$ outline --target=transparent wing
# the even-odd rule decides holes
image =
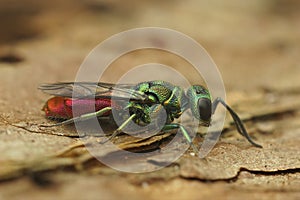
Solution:
[[[59,96],[73,98],[104,98],[111,99],[113,95],[113,99],[122,99],[145,100],[148,96],[142,92],[134,90],[134,84],[115,84],[100,82],[57,82],[59,83],[46,84],[42,84],[37,88],[44,92],[55,96]]]

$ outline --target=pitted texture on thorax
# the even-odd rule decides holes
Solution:
[[[152,102],[162,104],[170,97],[174,88],[174,86],[167,82],[163,81],[150,81],[148,82],[143,82],[137,85],[135,89],[136,90],[143,92],[146,94],[155,98],[156,102]]]

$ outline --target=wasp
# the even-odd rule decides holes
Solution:
[[[209,92],[204,86],[198,85],[192,85],[185,91],[182,87],[174,85],[168,82],[159,80],[147,81],[136,84],[115,84],[100,82],[65,82],[49,84],[42,84],[39,88],[44,92],[55,96],[48,100],[43,108],[47,117],[53,119],[65,120],[53,126],[63,125],[86,120],[96,117],[99,118],[111,115],[113,110],[122,113],[122,111],[127,110],[129,114],[121,125],[113,133],[106,141],[115,137],[132,121],[140,126],[144,126],[150,123],[154,116],[158,116],[157,114],[163,108],[166,113],[166,121],[161,131],[170,131],[175,129],[179,129],[193,149],[197,151],[188,132],[184,126],[173,121],[179,118],[186,110],[190,109],[193,116],[199,121],[199,125],[205,126],[209,126],[211,121],[212,116],[215,112],[218,105],[223,105],[228,111],[232,117],[237,130],[245,138],[253,145],[261,148],[262,146],[253,141],[247,132],[241,120],[237,114],[223,99],[219,97],[213,100]],[[73,112],[75,107],[76,113]]]

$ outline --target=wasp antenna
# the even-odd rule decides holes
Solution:
[[[253,145],[257,147],[261,148],[263,147],[252,140],[252,139],[246,130],[243,124],[243,123],[239,117],[233,110],[230,106],[228,106],[222,98],[219,97],[215,99],[213,103],[212,110],[213,114],[215,112],[216,108],[220,102],[227,110],[228,110],[231,115],[233,119],[237,129],[239,133],[243,136]]]

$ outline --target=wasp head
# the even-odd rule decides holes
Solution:
[[[208,126],[210,125],[211,116],[212,114],[212,110],[211,97],[209,92],[207,89],[200,85],[193,85],[188,89],[187,94],[187,95],[189,102],[190,107],[193,115],[196,119],[200,120],[201,125]]]

